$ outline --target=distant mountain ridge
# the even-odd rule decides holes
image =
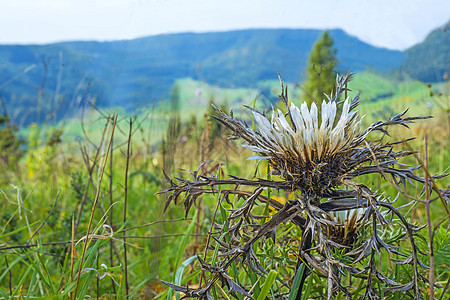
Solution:
[[[447,72],[447,80],[448,76],[450,59],[450,19],[446,24],[434,30],[428,35],[424,41],[410,48],[405,51],[405,59],[401,66],[401,70],[407,73],[415,79],[427,82],[436,82],[445,80],[445,75]]]
[[[120,105],[128,109],[134,109],[167,98],[176,79],[187,77],[226,87],[250,87],[260,80],[276,79],[279,72],[285,81],[297,82],[302,79],[310,50],[322,31],[306,29],[253,29],[236,31],[209,33],[185,33],[153,36],[125,41],[103,42],[68,42],[45,45],[0,45],[0,92],[10,110],[19,110],[22,115],[27,114],[30,121],[35,120],[39,87],[44,86],[40,110],[43,115],[53,110],[58,118],[65,115],[71,108],[78,105],[90,82],[88,94],[96,96],[96,103],[101,106]],[[359,71],[368,68],[383,71],[399,67],[402,63],[404,56],[403,52],[375,47],[363,42],[339,29],[329,30],[338,51],[339,70]],[[35,65],[27,74],[21,74],[25,68]]]

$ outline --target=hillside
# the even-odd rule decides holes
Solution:
[[[445,80],[444,78],[444,74],[449,71],[448,67],[450,55],[449,43],[450,35],[450,21],[442,27],[436,29],[429,34],[424,41],[410,48],[405,51],[405,59],[401,67],[402,70],[407,72],[412,78],[427,82],[437,82]]]
[[[85,94],[95,99],[96,104],[102,106],[122,106],[129,110],[145,106],[167,98],[176,79],[189,77],[193,79],[224,87],[254,87],[258,81],[276,79],[277,73],[281,74],[284,80],[294,82],[302,80],[304,70],[310,50],[321,32],[320,30],[257,29],[215,33],[188,33],[152,36],[128,41],[102,42],[71,42],[38,46],[34,45],[8,45],[0,46],[0,91],[6,102],[10,115],[25,123],[43,119],[54,111],[58,120],[71,113],[74,107],[79,106]],[[400,52],[374,47],[359,40],[341,30],[330,30],[338,50],[339,68],[343,70],[359,71],[368,68],[383,71],[400,66],[404,55]],[[37,97],[42,86],[42,98]]]

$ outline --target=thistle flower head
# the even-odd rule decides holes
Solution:
[[[313,190],[322,194],[321,190],[329,188],[338,184],[337,177],[348,171],[344,164],[346,159],[350,156],[355,146],[360,143],[359,128],[359,123],[356,119],[356,112],[350,110],[351,105],[349,100],[344,101],[341,115],[337,119],[337,102],[332,100],[328,101],[323,100],[320,111],[313,102],[309,110],[305,102],[299,108],[292,102],[286,115],[290,118],[290,123],[284,113],[279,109],[273,112],[271,120],[258,111],[252,111],[258,129],[247,128],[242,132],[248,143],[242,146],[256,152],[258,156],[252,156],[251,159],[268,159],[275,172],[294,184],[294,189]]]

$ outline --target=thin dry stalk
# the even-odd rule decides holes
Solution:
[[[111,228],[115,228],[113,226],[113,153],[114,138],[112,135],[111,139],[110,158],[110,163],[109,170],[110,168],[109,181],[109,193],[110,207],[109,224]],[[113,248],[115,247],[113,238],[110,241],[110,247],[109,251],[110,259],[110,266],[113,267],[114,265],[113,252]],[[116,290],[114,280],[115,279],[111,278],[113,293],[116,294]],[[109,118],[110,121],[113,118]]]
[[[445,199],[444,194],[446,192],[448,192],[448,187],[447,185],[446,190],[441,190],[437,185],[435,181],[435,178],[430,174],[428,169],[424,167],[424,171],[433,189],[438,195],[442,203],[447,215],[447,219],[450,219],[450,211],[448,207],[448,205]],[[417,154],[418,153],[413,153],[414,156],[417,161],[422,168],[426,165],[424,163]],[[408,149],[412,149],[412,148],[406,141],[406,145],[410,148]],[[447,173],[440,176],[441,177],[449,175],[449,173]]]
[[[93,179],[93,174],[95,167],[97,164],[100,153],[106,132],[109,126],[109,120],[105,125],[102,134],[101,140],[99,146],[96,146],[92,141],[91,143],[95,148],[94,160],[92,158],[92,165],[91,165],[89,156],[86,148],[81,145],[79,140],[79,145],[82,155],[85,166],[88,172],[88,180],[84,191],[77,217],[75,227],[75,235],[77,234],[82,212],[87,199],[87,196],[89,191],[89,187],[91,187],[95,194],[96,190]],[[116,259],[121,266],[120,257],[117,249],[115,244],[111,240],[111,246]],[[99,208],[102,214],[105,214],[100,202],[99,203]],[[112,153],[113,145],[111,141],[111,155]],[[113,284],[113,290],[115,287]],[[115,120],[112,118],[113,122]]]
[[[450,284],[450,279],[449,279],[446,284],[446,285],[443,290],[442,293],[441,298],[440,296],[439,300],[443,300],[443,298],[445,295],[448,288]]]
[[[0,248],[0,252],[1,251],[16,249],[27,249],[36,247],[47,246],[62,246],[73,243],[75,247],[77,243],[87,239],[95,238],[106,239],[112,238],[109,236],[90,234],[87,238],[87,236],[82,237],[82,239],[75,242],[74,238],[70,240],[63,241],[34,244],[26,244],[10,246]],[[185,236],[184,232],[179,234],[167,234],[163,235],[141,236],[124,236],[121,237],[119,236],[113,238],[117,240],[125,238],[124,237],[128,239],[132,238],[151,239],[165,238],[174,237]],[[204,237],[209,236],[206,234],[199,234],[198,236]],[[185,219],[188,220],[190,219]]]
[[[72,224],[71,229],[72,227],[72,233],[70,243],[70,255],[71,259],[70,276],[70,282],[73,282],[74,268],[74,264],[75,248],[75,222],[74,215],[72,215]],[[70,299],[72,299],[72,294],[70,294]]]
[[[185,218],[181,219],[176,219],[164,220],[160,220],[141,225],[135,226],[129,228],[125,228],[119,231],[118,232],[118,233],[140,228],[147,227],[155,224],[164,223],[174,222],[183,221],[188,221],[193,220],[190,218]]]
[[[126,220],[127,214],[127,205],[128,183],[128,174],[130,158],[132,154],[131,153],[131,142],[132,132],[133,120],[134,119],[130,118],[129,123],[129,130],[127,146],[126,161],[125,177],[124,188],[124,197],[123,220],[123,224],[126,224],[127,218]],[[129,291],[128,276],[127,267],[128,269],[127,258],[127,246],[125,233],[123,234],[124,246],[124,261],[125,279],[126,291],[126,295],[128,295]]]
[[[98,300],[99,298],[99,285],[100,279],[97,275],[96,278],[96,299]],[[96,268],[98,271],[99,267],[99,262],[97,258],[96,264]],[[100,255],[99,249],[97,249],[97,257],[101,256]]]
[[[87,150],[82,147],[80,140],[79,142],[79,146],[82,153],[82,156],[85,164],[87,168],[89,177],[85,189],[82,200],[81,199],[80,207],[78,211],[78,214],[75,225],[75,235],[77,232],[78,227],[81,219],[81,215],[86,201],[89,189],[89,185],[90,186],[93,179],[92,176],[93,171],[98,161],[98,159],[105,134],[106,132],[107,126],[106,124],[103,130],[101,139],[100,146],[96,146],[96,151],[94,157],[92,166],[90,165]],[[87,136],[84,137],[87,139]]]
[[[84,121],[85,117],[86,103],[88,100],[88,95],[89,91],[92,81],[89,81],[87,85],[83,99],[82,109],[81,114],[81,121],[82,131],[86,140],[93,146],[96,147],[95,143],[92,142],[89,137],[85,128],[85,123]]]
[[[424,169],[427,170],[424,177],[425,179],[425,200],[426,198],[425,205],[426,211],[427,223],[429,242],[430,267],[429,272],[430,296],[429,294],[430,300],[433,300],[435,292],[434,293],[435,276],[434,278],[435,266],[434,252],[433,241],[433,233],[431,224],[430,205],[429,191],[428,178],[428,148],[427,150],[428,143],[428,139],[425,133],[425,152]]]
[[[100,191],[101,184],[108,157],[109,151],[110,153],[111,141],[113,134],[114,136],[114,132],[116,125],[117,119],[117,115],[116,115],[113,126],[110,140],[103,165],[98,184],[97,191],[94,202],[92,208],[90,217],[86,236],[89,236],[95,210],[96,207],[98,202]],[[80,263],[80,267],[78,273],[77,278],[74,295],[76,296],[78,288],[80,278],[83,267],[83,263],[88,244],[90,242],[88,238],[85,241],[83,249]]]
[[[219,206],[220,206],[221,202],[220,199],[217,203],[210,226],[210,228],[208,232],[208,235],[206,245],[204,251],[204,255],[203,260],[206,260],[207,256],[207,252],[209,247],[213,231],[212,232],[215,221],[215,218],[217,214]],[[205,271],[202,268],[202,272],[200,278],[199,286],[201,286]]]
[[[51,209],[51,210],[44,221],[41,224],[35,231],[29,239],[27,244],[29,244],[32,240],[33,238],[45,224],[53,213],[56,206],[57,201],[59,197],[61,190],[61,188],[58,192],[57,196]]]

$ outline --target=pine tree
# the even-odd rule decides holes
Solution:
[[[320,103],[324,97],[324,92],[328,93],[333,90],[335,84],[336,74],[335,68],[337,64],[337,60],[336,56],[337,50],[333,47],[334,42],[328,32],[329,31],[324,31],[313,47],[308,61],[307,72],[307,80],[304,85],[305,98],[304,100],[309,103],[313,102]]]

